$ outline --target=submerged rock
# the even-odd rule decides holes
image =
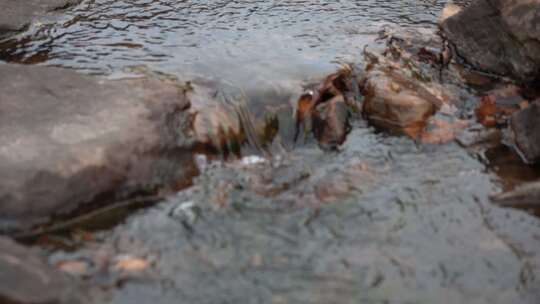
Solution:
[[[457,53],[469,63],[480,69],[501,75],[510,76],[518,80],[526,82],[532,82],[540,76],[540,0],[478,0],[454,15],[445,19],[441,24],[444,33],[457,48]]]
[[[87,296],[83,290],[82,285],[68,276],[58,271],[44,263],[39,257],[29,250],[5,238],[0,237],[0,282],[0,302],[14,304],[47,304],[51,303],[64,304],[75,304],[88,303]]]
[[[537,163],[540,159],[540,99],[526,108],[512,115],[510,123],[510,142],[520,155],[525,162],[530,163]]]
[[[456,139],[457,135],[461,133],[464,129],[468,127],[468,122],[464,120],[454,119],[450,119],[446,120],[433,117],[429,119],[426,129],[419,138],[423,143],[438,144],[447,143]]]
[[[82,0],[28,0],[22,1],[4,0],[0,0],[0,39],[4,38],[22,31],[26,29],[34,19],[53,11],[66,8],[73,5],[78,4]]]
[[[161,81],[149,79],[138,79],[115,81],[89,78],[68,70],[53,68],[16,65],[0,65],[0,204],[0,231],[25,229],[48,220],[51,216],[68,214],[82,207],[90,209],[96,204],[102,205],[112,200],[125,198],[134,194],[152,193],[163,186],[178,190],[195,171],[191,155],[185,152],[187,142],[182,133],[186,110],[190,104],[181,88]]]
[[[540,181],[523,184],[511,191],[506,192],[493,196],[492,199],[495,202],[500,205],[505,206],[517,208],[540,208]]]

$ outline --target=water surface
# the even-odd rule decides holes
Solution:
[[[525,175],[520,166],[502,166],[508,160],[497,161],[500,152],[486,155],[500,176],[487,169],[478,156],[454,143],[442,145],[422,145],[408,138],[391,136],[377,132],[363,121],[357,121],[341,152],[326,153],[314,145],[301,146],[283,155],[254,165],[244,165],[239,162],[206,164],[191,188],[171,197],[157,206],[137,212],[115,228],[96,233],[71,253],[55,248],[48,254],[52,265],[65,261],[83,261],[88,268],[84,276],[94,292],[105,296],[94,303],[435,303],[535,303],[540,295],[537,282],[540,273],[539,220],[523,211],[501,208],[490,203],[489,196],[505,188],[504,176],[520,171],[517,183],[537,176],[534,167]],[[434,31],[437,16],[446,1],[392,0],[338,1],[176,1],[172,0],[148,1],[87,0],[50,25],[34,28],[31,33],[3,43],[2,60],[68,67],[85,73],[117,77],[136,73],[140,68],[169,73],[183,79],[208,78],[230,83],[238,87],[265,90],[278,86],[297,86],[305,80],[332,72],[340,62],[362,62],[361,52],[385,25]],[[114,266],[115,259],[127,255],[135,256],[149,262],[146,272],[122,273]]]
[[[73,68],[86,73],[106,75],[121,75],[129,71],[128,67],[142,66],[187,78],[200,77],[221,79],[237,85],[259,85],[263,83],[302,79],[324,74],[334,70],[338,62],[359,61],[361,52],[365,45],[371,42],[383,25],[432,29],[439,13],[446,1],[411,0],[397,1],[382,0],[346,1],[301,0],[277,1],[256,0],[236,1],[114,0],[86,0],[80,5],[66,12],[66,16],[49,26],[38,27],[31,36],[7,44],[8,48],[0,54],[0,60],[43,64]]]

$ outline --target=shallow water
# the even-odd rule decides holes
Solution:
[[[271,1],[261,0],[237,1],[113,0],[87,0],[50,25],[35,28],[33,35],[12,43],[0,56],[0,60],[47,64],[73,68],[88,73],[120,76],[129,71],[129,67],[145,65],[151,69],[169,73],[184,78],[201,77],[223,79],[236,85],[247,86],[323,75],[334,70],[337,62],[359,61],[362,48],[372,40],[383,25],[388,24],[418,28],[434,28],[434,23],[445,1],[410,0],[402,1],[375,0],[355,1],[331,1],[315,0]]]

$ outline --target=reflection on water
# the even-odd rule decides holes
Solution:
[[[75,68],[87,73],[108,75],[124,71],[127,66],[147,65],[152,69],[189,77],[197,76],[212,77],[244,82],[261,80],[268,81],[286,78],[292,79],[325,73],[334,69],[336,61],[352,61],[358,58],[363,47],[384,24],[396,24],[401,26],[432,27],[445,1],[439,0],[408,0],[404,1],[374,0],[354,1],[294,0],[285,1],[249,0],[236,1],[224,0],[201,1],[151,0],[87,0],[67,13],[57,24],[35,30],[32,37],[4,43],[0,58],[6,61],[47,64]]]

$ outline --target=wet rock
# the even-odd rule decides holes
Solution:
[[[493,196],[492,199],[495,202],[500,205],[505,206],[517,208],[540,208],[540,181],[534,182],[526,183],[517,187],[516,189]]]
[[[335,73],[331,74],[303,94],[298,100],[296,110],[296,131],[295,140],[297,139],[301,129],[308,134],[312,132],[320,147],[326,150],[333,150],[344,143],[351,128],[350,124],[351,112],[360,112],[360,104],[359,100],[361,99],[358,83],[354,68],[347,64]]]
[[[477,103],[477,98],[470,93],[459,72],[454,65],[450,65],[451,57],[448,57],[448,47],[441,38],[434,34],[409,30],[397,32],[388,29],[381,32],[377,42],[384,43],[382,51],[364,50],[364,56],[367,62],[364,74],[360,81],[360,85],[364,98],[362,112],[369,122],[379,128],[398,134],[405,134],[418,140],[428,125],[430,117],[439,112],[449,117],[465,117],[469,111],[469,107]],[[445,133],[441,132],[427,141],[445,142],[454,136],[454,131]],[[460,128],[451,127],[455,130]]]
[[[438,144],[446,143],[452,141],[468,126],[468,122],[463,120],[455,119],[445,119],[437,118],[433,117],[428,120],[428,123],[425,131],[421,133],[419,138],[423,143]]]
[[[416,82],[421,88],[440,100],[438,106],[448,105],[455,111],[451,114],[461,117],[467,117],[478,102],[477,92],[483,92],[493,89],[495,78],[485,77],[484,74],[466,69],[460,65],[454,64],[455,58],[447,41],[442,37],[431,32],[406,30],[395,32],[387,31],[385,42],[386,48],[382,55],[369,60],[372,66],[387,67],[402,74],[404,77]],[[368,52],[367,58],[374,57],[372,52]],[[471,88],[471,79],[475,86]]]
[[[344,100],[343,96],[339,95],[320,105],[316,109],[313,124],[315,138],[318,140],[320,146],[324,149],[328,149],[333,150],[344,143],[351,128],[349,120],[351,115],[348,107]]]
[[[45,264],[39,257],[29,250],[19,245],[8,239],[0,237],[0,282],[0,302],[12,304],[34,304],[63,303],[67,304],[88,303],[87,295],[80,284],[72,278]]]
[[[364,50],[364,56],[367,62],[365,74],[359,83],[364,95],[363,114],[374,126],[395,133],[404,134],[427,143],[444,143],[453,140],[468,124],[461,120],[468,118],[472,109],[478,104],[478,98],[464,80],[459,66],[453,64],[448,45],[442,38],[432,33],[412,30],[396,31],[386,29],[380,33],[378,43],[384,43],[382,51]]]
[[[239,118],[232,104],[226,104],[222,102],[216,97],[220,92],[212,86],[202,86],[196,85],[188,93],[189,98],[192,102],[190,109],[190,113],[192,122],[193,136],[195,140],[196,150],[203,152],[220,152],[226,156],[230,153],[236,154],[240,154],[240,146],[245,142],[245,135]]]
[[[20,32],[26,29],[35,18],[42,16],[52,11],[66,8],[70,6],[78,4],[82,0],[32,0],[22,1],[0,0],[0,39]]]
[[[478,0],[458,13],[444,20],[441,24],[444,33],[457,48],[457,53],[469,63],[480,69],[501,75],[510,76],[524,82],[531,82],[539,77],[540,65],[540,29],[537,24],[540,19],[540,1],[536,0],[517,1],[513,0]]]
[[[458,13],[462,10],[462,7],[453,3],[447,3],[443,9],[440,16],[439,17],[439,23],[441,23],[445,20],[454,15]]]
[[[540,101],[536,101],[526,108],[512,115],[510,123],[509,141],[520,155],[525,162],[530,163],[537,163],[540,159]]]
[[[187,177],[192,176],[196,170],[192,164],[192,157],[185,152],[188,143],[181,130],[191,127],[182,125],[186,122],[184,111],[190,105],[181,88],[161,81],[149,79],[137,79],[116,81],[88,78],[67,70],[53,68],[12,65],[0,65],[0,198],[0,230],[7,231],[25,229],[48,220],[51,216],[70,214],[77,209],[82,211],[139,193],[154,193],[159,188],[177,189],[186,183]]]
[[[441,101],[420,86],[416,80],[409,79],[396,70],[386,69],[378,69],[368,72],[363,90],[365,97],[363,108],[363,113],[372,124],[382,128],[416,137],[423,130],[426,125],[427,119],[436,112]]]

